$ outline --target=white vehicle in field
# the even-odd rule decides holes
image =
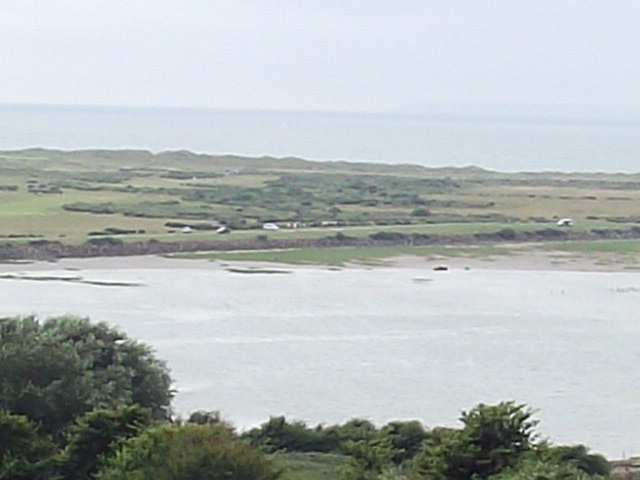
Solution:
[[[273,231],[279,230],[279,226],[274,223],[264,223],[262,226],[263,231],[264,230],[268,230]]]

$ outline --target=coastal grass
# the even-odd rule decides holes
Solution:
[[[236,230],[222,236],[210,231],[193,231],[188,234],[184,234],[179,231],[168,233],[164,232],[159,234],[150,233],[142,234],[133,234],[123,237],[123,241],[138,241],[153,238],[163,241],[206,240],[231,241],[238,240],[254,240],[258,236],[264,236],[268,239],[311,239],[329,237],[339,234],[360,238],[381,232],[398,232],[406,235],[417,234],[444,236],[470,236],[476,234],[491,234],[507,228],[520,232],[531,232],[546,228],[557,228],[533,223],[470,222],[470,223],[419,224],[407,225],[379,225],[349,226],[333,228],[324,227],[316,228],[282,229],[275,231],[264,231],[260,229]],[[583,232],[592,228],[609,229],[621,228],[619,224],[610,224],[597,221],[589,221],[571,231],[578,232]]]
[[[20,242],[32,240],[32,237],[63,241],[70,244],[80,244],[90,238],[88,234],[93,231],[101,231],[107,228],[116,226],[123,229],[144,230],[150,234],[137,237],[140,238],[153,238],[153,231],[162,232],[162,221],[158,219],[143,219],[121,216],[113,217],[93,215],[89,215],[61,210],[57,210],[47,214],[6,217],[0,217],[0,236],[9,237],[5,240]]]
[[[504,228],[513,228],[519,231],[534,231],[541,226],[526,224],[485,223],[428,225],[402,225],[354,226],[335,228],[324,228],[284,229],[266,232],[260,229],[242,230],[235,230],[228,234],[220,235],[212,231],[192,231],[186,234],[177,229],[170,233],[164,228],[162,219],[130,217],[121,215],[96,215],[73,212],[61,211],[36,218],[30,217],[17,217],[10,222],[0,226],[0,235],[9,235],[18,232],[24,235],[34,235],[50,240],[61,240],[69,244],[80,244],[88,239],[87,231],[99,231],[112,227],[141,230],[145,232],[117,236],[125,242],[133,242],[154,239],[165,242],[178,242],[190,240],[233,242],[239,240],[254,240],[260,235],[266,235],[267,239],[312,239],[334,236],[340,233],[358,238],[381,232],[397,232],[405,234],[452,235],[470,235],[474,233],[494,233]],[[27,237],[9,239],[15,242],[24,242],[32,239]],[[64,225],[64,233],[59,233]]]
[[[224,252],[202,252],[171,254],[169,258],[229,261],[246,261],[275,263],[299,265],[322,265],[339,267],[348,264],[355,264],[377,266],[388,264],[390,260],[404,256],[416,256],[433,260],[441,258],[474,258],[487,260],[499,256],[511,255],[512,251],[508,248],[497,247],[488,245],[480,246],[380,246],[342,247],[315,249],[291,249]]]
[[[540,246],[544,251],[551,252],[562,252],[565,259],[572,261],[576,257],[590,259],[595,265],[605,267],[622,266],[626,269],[631,270],[637,270],[640,266],[640,240],[630,240],[623,239],[619,240],[610,240],[588,241],[561,243],[553,243]]]
[[[569,242],[553,242],[542,246],[543,249],[549,251],[558,251],[575,253],[580,254],[598,254],[633,255],[640,255],[640,240],[628,240],[607,240],[591,241]]]
[[[590,229],[627,229],[640,223],[640,175],[573,173],[502,173],[473,168],[430,168],[414,165],[392,165],[340,162],[314,162],[293,158],[250,157],[201,155],[180,151],[156,154],[131,150],[114,151],[92,150],[67,152],[42,149],[0,152],[0,236],[3,241],[28,241],[34,237],[74,244],[82,243],[97,233],[112,228],[138,232],[119,236],[124,241],[184,241],[190,239],[230,241],[255,239],[257,235],[267,235],[269,239],[319,238],[339,234],[363,237],[382,231],[447,236],[471,236],[509,228],[517,232],[554,228],[558,218],[571,217],[576,221],[572,231],[584,232]],[[167,222],[191,224],[229,225],[233,233],[221,237],[210,231],[193,231],[187,237],[180,229],[167,226]],[[267,232],[258,229],[263,222],[277,222],[281,227],[295,223],[307,227]]]
[[[260,262],[299,265],[322,265],[330,267],[341,267],[351,264],[374,266],[390,265],[399,258],[410,256],[423,258],[427,261],[444,261],[455,258],[459,259],[480,260],[490,262],[503,258],[523,256],[540,253],[547,257],[552,264],[558,265],[576,263],[586,260],[600,266],[608,266],[622,265],[632,270],[640,261],[640,241],[628,240],[607,240],[605,241],[576,241],[524,244],[503,244],[498,246],[486,244],[449,246],[445,245],[411,246],[367,246],[353,247],[274,249],[222,252],[218,251],[169,254],[168,258],[205,260],[225,262]]]
[[[279,463],[284,469],[283,480],[336,480],[338,477],[337,470],[344,464],[347,457],[341,455],[311,452],[307,453],[303,452],[287,452],[276,454],[276,458]]]

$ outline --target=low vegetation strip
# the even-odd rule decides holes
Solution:
[[[340,233],[319,238],[270,238],[264,234],[251,238],[228,240],[199,240],[161,241],[153,239],[138,241],[126,242],[118,238],[108,237],[92,238],[81,244],[66,244],[58,241],[32,240],[25,243],[10,243],[0,244],[0,260],[45,260],[107,256],[122,256],[213,251],[223,252],[252,250],[291,249],[380,246],[401,247],[435,245],[475,245],[541,242],[610,240],[615,239],[640,239],[640,227],[633,227],[629,229],[607,229],[578,232],[549,228],[531,231],[518,231],[511,229],[504,229],[491,233],[481,233],[470,235],[433,235],[384,231],[361,237],[348,236]]]

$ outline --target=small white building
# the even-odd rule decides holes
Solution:
[[[263,231],[264,230],[268,230],[273,231],[279,230],[279,226],[274,223],[264,223],[262,226]]]
[[[562,218],[557,221],[556,225],[560,227],[572,227],[574,224],[573,220],[570,218]]]

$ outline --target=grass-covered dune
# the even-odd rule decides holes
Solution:
[[[0,257],[5,259],[182,252],[200,250],[236,250],[241,249],[397,246],[562,240],[633,239],[640,221],[640,174],[544,173],[499,173],[476,168],[431,168],[415,165],[392,165],[340,162],[315,162],[294,158],[250,157],[204,155],[181,151],[154,154],[146,151],[116,150],[63,151],[39,149],[0,152]],[[573,218],[574,226],[567,229],[556,225],[559,218]],[[281,229],[267,232],[261,229],[263,223],[276,223]],[[232,232],[222,235],[215,232],[224,225]]]

